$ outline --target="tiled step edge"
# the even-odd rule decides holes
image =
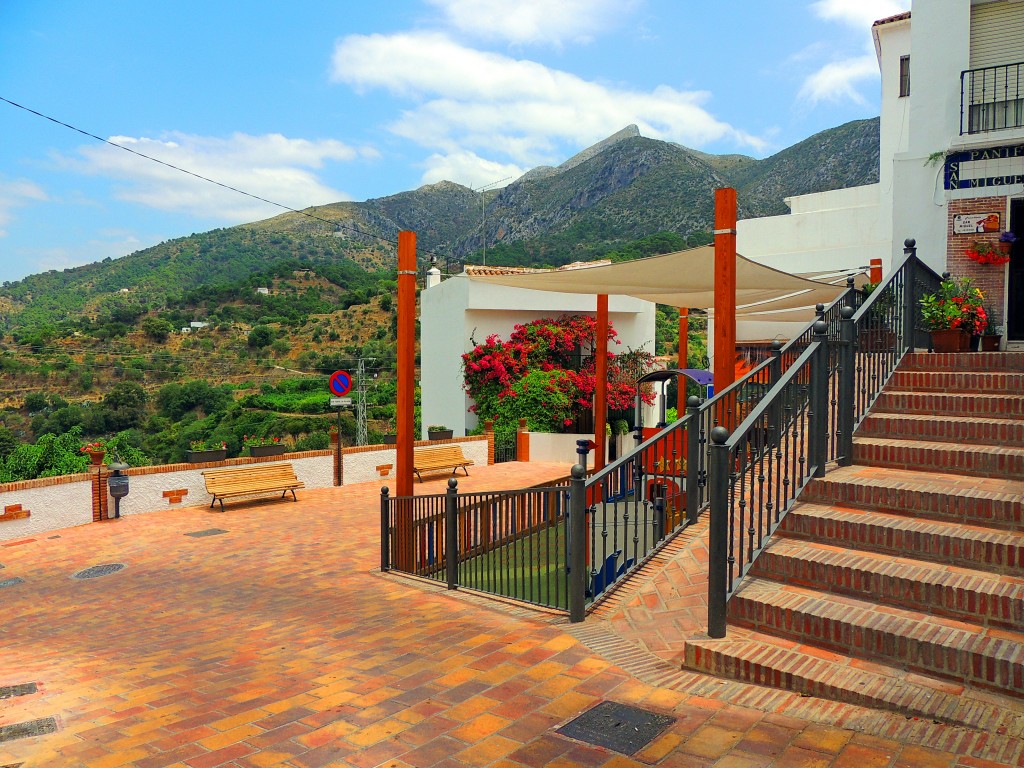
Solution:
[[[940,521],[915,519],[906,516],[872,512],[844,507],[798,503],[785,517],[779,532],[785,535],[806,539],[832,542],[839,546],[861,549],[1005,575],[1019,575],[1024,567],[1024,533],[1000,531]]]
[[[751,572],[753,576],[850,596],[875,600],[885,604],[963,621],[1009,629],[1024,627],[1024,581],[1006,579],[979,571],[951,569],[949,565],[902,559],[776,536],[756,560]]]
[[[900,368],[895,371],[887,386],[889,389],[939,392],[959,394],[979,393],[1002,394],[1024,392],[1024,371],[997,371],[981,370],[977,371],[915,370],[907,370]]]
[[[885,390],[879,396],[874,405],[875,412],[913,413],[950,416],[960,418],[970,418],[974,416],[1019,419],[1024,417],[1024,395],[977,393],[970,394],[960,393],[914,392],[898,390]]]
[[[857,464],[908,470],[917,470],[1016,480],[1024,480],[1024,448],[983,445],[966,445],[908,440],[898,440],[879,438],[855,437],[853,449],[853,461]]]
[[[1024,636],[1000,630],[984,630],[961,623],[892,608],[882,608],[871,602],[824,594],[756,579],[747,579],[728,602],[729,621],[761,632],[892,665],[926,675],[953,680],[1018,696],[1024,694]]]
[[[991,527],[1011,531],[1024,531],[1024,499],[1014,493],[980,492],[964,485],[954,489],[929,482],[927,475],[897,475],[875,478],[843,478],[836,473],[829,473],[825,477],[812,480],[801,495],[801,500],[812,503],[847,506],[900,515]]]
[[[1024,420],[973,417],[969,418],[951,418],[926,414],[914,414],[873,412],[859,426],[856,435],[860,437],[894,439],[910,439],[969,444],[996,444],[1004,446],[1024,448]]]
[[[963,687],[954,683],[921,679],[920,683],[908,681],[906,674],[894,668],[776,639],[759,633],[730,629],[730,635],[742,637],[717,640],[702,638],[688,638],[683,664],[685,668],[733,680],[785,689],[806,695],[899,712],[906,715],[982,730],[992,734],[998,730],[1011,740],[1024,736],[1024,719],[1017,713],[963,694]]]
[[[907,354],[900,363],[901,370],[924,371],[1024,371],[1024,352],[983,353],[918,353]]]

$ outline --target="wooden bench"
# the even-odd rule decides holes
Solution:
[[[455,475],[458,468],[462,468],[468,477],[468,471],[467,467],[475,463],[467,458],[462,453],[461,445],[446,445],[421,448],[414,451],[414,465],[413,470],[422,483],[421,472],[444,470],[451,469],[451,473]]]
[[[223,513],[224,509],[224,499],[242,496],[248,496],[276,492],[281,492],[284,499],[289,491],[297,502],[295,490],[304,487],[304,483],[297,479],[294,469],[290,463],[269,463],[203,471],[206,489],[213,497],[210,507],[219,501]]]

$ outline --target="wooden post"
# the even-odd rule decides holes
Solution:
[[[517,432],[517,462],[530,462],[530,434],[527,425],[527,419],[520,417]]]
[[[679,355],[678,367],[685,370],[688,366],[688,308],[679,308],[678,337],[678,357]],[[680,396],[680,403],[684,399]]]
[[[398,237],[398,311],[397,338],[397,393],[396,416],[397,431],[396,444],[396,497],[413,496],[414,391],[415,337],[416,233],[402,230]]]
[[[737,205],[736,191],[731,188],[720,188],[715,191],[715,265],[714,380],[715,394],[719,393],[735,381],[736,329],[736,239]]]
[[[597,324],[595,334],[595,349],[596,361],[595,372],[596,382],[594,400],[595,444],[596,442],[594,469],[598,470],[604,467],[606,463],[607,438],[606,434],[607,412],[608,354],[608,331],[609,327],[608,308],[608,295],[602,294],[597,296]]]

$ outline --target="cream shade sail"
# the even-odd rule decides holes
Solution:
[[[567,268],[513,272],[494,269],[467,270],[467,276],[474,281],[525,289],[595,295],[625,295],[670,306],[709,309],[714,307],[714,247],[702,247],[625,262],[576,265]],[[757,305],[760,310],[774,310],[811,306],[817,303],[829,303],[845,290],[845,285],[839,286],[786,273],[757,263],[738,255],[736,269],[736,301],[738,306]]]

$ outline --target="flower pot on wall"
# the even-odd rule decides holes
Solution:
[[[967,334],[957,329],[931,330],[932,345],[935,352],[956,352],[965,351],[970,342],[970,336]]]
[[[284,454],[285,446],[281,445],[266,445],[264,446],[248,446],[249,455],[253,457],[259,457],[280,455]]]
[[[197,463],[221,461],[226,460],[227,449],[219,449],[215,450],[187,451],[187,461],[191,463]]]
[[[999,351],[1000,347],[1001,335],[983,335],[981,338],[981,351],[990,352]]]
[[[105,451],[90,451],[89,454],[91,464],[97,466],[104,464]]]
[[[397,434],[384,434],[382,438],[383,444],[387,445],[396,444]]]
[[[428,430],[428,440],[437,440],[452,439],[454,430],[448,429],[446,430]]]

